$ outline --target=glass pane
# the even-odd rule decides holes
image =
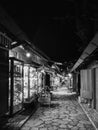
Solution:
[[[30,68],[30,97],[32,97],[36,91],[37,85],[37,73],[35,68],[31,67]]]
[[[29,66],[24,66],[24,99],[25,101],[28,97],[28,78]]]
[[[9,89],[8,102],[8,108],[10,111],[10,107],[11,103],[10,104],[11,96],[11,60],[9,60]]]
[[[22,87],[22,64],[20,62],[16,61],[14,61],[14,90],[13,95],[14,93],[13,100],[13,113],[15,113],[15,112],[20,110],[22,107],[22,98],[23,100],[22,96],[23,98]]]
[[[40,72],[38,72],[38,92],[41,92],[42,82],[42,73]]]

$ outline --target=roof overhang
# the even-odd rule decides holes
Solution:
[[[97,49],[98,45],[98,33],[96,33],[94,37],[90,42],[86,48],[83,52],[80,57],[74,65],[72,69],[69,71],[71,72],[75,70],[83,63],[86,58],[87,58]]]

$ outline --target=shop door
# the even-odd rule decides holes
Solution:
[[[92,80],[91,69],[87,69],[85,70],[81,70],[81,97],[88,99],[92,99]]]
[[[87,70],[81,70],[81,90],[80,94],[81,92],[81,97],[83,98],[87,98]]]

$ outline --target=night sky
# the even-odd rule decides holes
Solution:
[[[76,31],[75,18],[74,20],[75,15],[75,11],[72,0],[71,0],[64,2],[49,3],[41,2],[39,3],[38,1],[31,3],[30,2],[26,3],[22,3],[16,2],[14,1],[9,3],[9,1],[5,0],[3,0],[3,2],[1,4],[7,12],[14,20],[19,26],[26,34],[29,38],[35,45],[37,47],[41,50],[49,57],[53,60],[59,62],[73,61],[79,58],[80,54],[79,50],[80,46],[82,43],[81,39],[77,36]]]

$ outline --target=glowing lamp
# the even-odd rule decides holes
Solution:
[[[31,55],[28,51],[26,54],[26,58],[27,56],[29,58]]]
[[[71,79],[72,75],[70,72],[68,75]]]

